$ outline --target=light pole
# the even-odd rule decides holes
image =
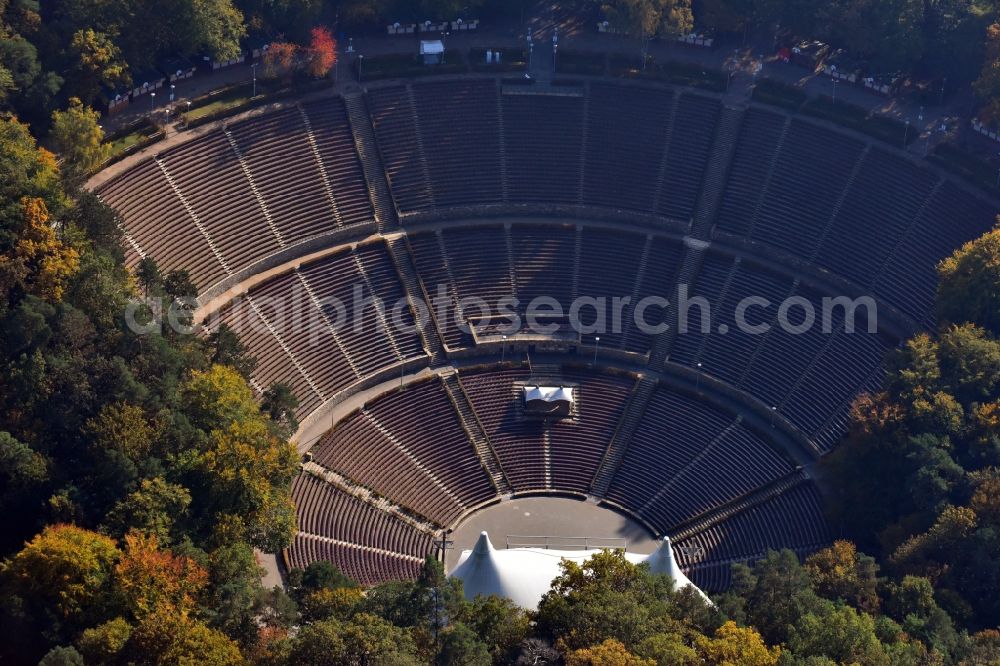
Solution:
[[[908,131],[910,124],[910,120],[906,118],[904,130],[903,148],[905,149],[907,145],[908,139]]]
[[[771,416],[770,421],[771,428],[775,428],[775,416],[777,407],[775,406],[770,407],[771,412]]]
[[[362,72],[363,58],[364,58],[363,54],[358,54],[358,81],[360,85],[362,78]]]
[[[175,100],[175,91],[176,87],[175,84],[171,84],[170,87],[170,97],[169,101],[172,102]]]
[[[598,335],[596,338],[595,336],[595,341],[594,358],[593,363],[594,367],[596,367],[598,351],[599,348],[600,338]]]
[[[558,37],[557,32],[554,28],[552,39],[553,57],[553,70],[555,70],[556,62],[558,47]]]
[[[507,337],[508,336],[504,335],[502,337],[502,346],[501,364],[502,366],[505,361],[505,349],[506,345]]]
[[[697,366],[696,383],[696,392],[700,392],[700,380],[702,369],[703,363],[699,362],[695,365]]]
[[[836,77],[832,77],[832,84],[833,90],[832,101],[835,106],[836,103],[837,86],[839,82]]]
[[[529,74],[531,70],[533,49],[533,42],[531,34],[529,30],[527,37],[527,42],[529,51],[528,68]]]
[[[151,103],[151,108],[150,106],[151,113],[153,112],[155,105],[155,101],[156,93],[151,91],[150,95]]]
[[[256,98],[256,68],[258,64],[256,62],[251,65],[252,75],[252,97]]]

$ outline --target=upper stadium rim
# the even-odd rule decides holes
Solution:
[[[326,557],[365,584],[414,573],[441,533],[478,507],[510,494],[557,493],[596,497],[673,540],[686,573],[704,590],[725,588],[730,562],[760,557],[767,547],[790,547],[805,554],[830,538],[809,464],[835,446],[846,429],[850,402],[858,392],[879,387],[884,353],[916,331],[931,327],[936,262],[993,225],[997,205],[934,167],[861,135],[757,105],[731,106],[722,96],[652,85],[589,79],[554,91],[506,90],[499,79],[464,77],[369,86],[364,92],[322,96],[196,131],[189,140],[96,177],[91,185],[121,214],[130,266],[151,255],[163,270],[186,268],[201,289],[199,317],[210,323],[256,320],[243,339],[259,362],[253,384],[257,391],[279,381],[292,386],[300,401],[300,450],[313,449],[313,462],[294,484],[302,532],[286,556],[295,565]],[[685,284],[713,305],[713,329],[743,296],[822,298],[871,294],[878,305],[878,333],[727,335],[647,335],[634,328],[535,349],[533,371],[524,362],[529,342],[478,340],[436,320],[422,332],[328,330],[315,303],[329,297],[346,298],[355,282],[386,301],[426,299],[442,283],[452,298],[549,295],[569,301],[578,295],[642,297]],[[540,375],[578,387],[578,404],[571,420],[547,424],[523,419],[514,400],[517,384]],[[315,313],[319,325],[299,331],[267,310],[276,296]]]

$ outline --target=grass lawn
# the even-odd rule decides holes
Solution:
[[[111,147],[111,153],[106,163],[112,163],[138,149],[162,139],[163,133],[146,119],[132,123],[132,124],[106,137],[106,141]]]
[[[145,139],[147,135],[145,130],[138,130],[116,138],[110,142],[111,148],[111,157],[113,158],[125,152]]]
[[[188,122],[207,116],[247,104],[252,98],[250,93],[246,92],[231,95],[221,94],[219,98],[184,113],[183,116]]]

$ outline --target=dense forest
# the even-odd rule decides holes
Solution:
[[[305,42],[320,23],[361,28],[392,19],[519,13],[518,3],[384,0],[186,0],[158,2],[0,0],[0,396],[0,664],[533,664],[602,665],[693,664],[1000,664],[1000,230],[969,244],[941,264],[936,332],[916,335],[892,355],[883,392],[858,398],[849,439],[823,465],[834,524],[844,539],[800,562],[792,552],[772,553],[752,566],[735,565],[733,589],[711,605],[608,552],[581,566],[568,564],[537,612],[528,614],[499,598],[464,601],[458,583],[445,579],[439,563],[428,560],[420,578],[363,591],[327,564],[291,572],[289,590],[263,590],[253,548],[272,552],[288,545],[296,526],[289,486],[299,464],[293,445],[295,398],[277,384],[258,402],[246,382],[256,363],[226,327],[206,338],[168,329],[139,335],[126,326],[123,313],[138,296],[158,296],[186,318],[197,287],[183,270],[161,274],[153,260],[127,271],[115,213],[79,185],[106,155],[97,114],[90,108],[103,86],[128,81],[129,72],[170,54],[229,58],[248,34]],[[1000,96],[1000,32],[994,3],[951,0],[700,0],[617,0],[576,3],[578,12],[656,19],[691,10],[696,24],[731,31],[784,28],[838,43],[869,59],[957,85],[973,83],[988,109]]]

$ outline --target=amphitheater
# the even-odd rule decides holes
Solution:
[[[288,567],[327,559],[365,585],[415,575],[427,553],[446,558],[466,526],[490,527],[495,543],[513,534],[627,538],[638,545],[669,534],[685,571],[703,590],[725,589],[731,564],[783,546],[805,555],[831,539],[814,466],[846,433],[852,398],[881,384],[884,354],[913,333],[931,326],[936,261],[992,226],[997,206],[928,164],[861,135],[775,110],[686,89],[588,78],[538,90],[494,78],[444,77],[419,82],[372,84],[361,90],[306,99],[191,132],[189,140],[133,162],[95,188],[121,215],[130,264],[154,256],[162,270],[186,268],[200,289],[198,317],[208,331],[224,322],[236,329],[258,362],[252,384],[260,392],[280,381],[297,395],[303,470],[293,484],[300,532],[282,557]],[[363,329],[334,326],[329,300],[349,301],[356,286],[388,303],[408,304],[394,315],[412,325],[420,307],[441,292],[461,319],[467,299],[515,296],[522,305],[541,295],[569,304],[574,298],[668,295],[681,283],[713,305],[711,333],[677,333],[677,307],[663,308],[660,333],[642,332],[628,315],[620,331],[572,336],[499,335],[487,328],[464,331],[434,315],[424,327],[385,326],[388,313],[369,307]],[[736,304],[749,295],[818,303],[827,296],[872,296],[879,307],[876,331],[790,334],[776,327],[759,336],[725,328]],[[567,386],[574,398],[569,412],[549,418],[528,414],[520,395],[525,385]],[[273,303],[291,304],[311,326],[277,312]],[[761,323],[775,313],[756,311]]]

